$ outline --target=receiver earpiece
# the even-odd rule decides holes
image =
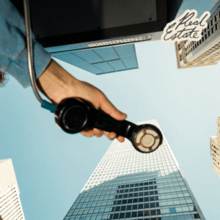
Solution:
[[[156,126],[149,124],[143,124],[145,125],[140,125],[135,128],[130,139],[132,143],[136,150],[140,151],[138,152],[149,153],[154,151],[162,144],[163,140],[163,137],[161,132]]]
[[[161,131],[153,125],[149,124],[140,125],[138,126],[130,122],[125,120],[119,121],[115,119],[103,112],[92,107],[90,103],[81,99],[69,98],[62,101],[57,106],[55,110],[55,120],[58,126],[66,132],[69,133],[77,133],[87,128],[95,128],[106,131],[110,132],[114,132],[118,135],[122,136],[130,140],[137,151],[144,153],[149,153],[154,151],[162,144],[163,138]]]

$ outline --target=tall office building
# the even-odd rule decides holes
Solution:
[[[100,220],[115,219],[150,220],[186,220],[197,219],[203,220],[205,219],[185,179],[173,154],[164,136],[163,144],[154,152],[149,154],[138,153],[127,139],[124,143],[120,143],[115,139],[83,188],[81,192],[63,220]],[[143,123],[150,123],[159,127],[158,123],[154,120]]]
[[[97,48],[89,49],[73,50],[66,52],[53,52],[50,54],[54,57],[87,71],[96,75],[111,73],[133,69],[137,69],[138,67],[135,48],[134,44],[128,44],[130,45],[116,46],[112,46]]]
[[[217,136],[212,136],[210,139],[210,149],[212,157],[212,162],[214,171],[219,175],[220,178],[220,117],[218,117],[217,121],[216,119],[217,125]]]
[[[20,200],[19,195],[20,194],[16,178],[13,166],[12,161],[11,159],[7,159],[5,160],[0,160],[0,220],[25,220],[24,214],[23,211]]]
[[[217,64],[220,60],[220,1],[217,1],[214,7],[210,10],[211,15],[210,20],[209,18],[207,28],[203,29],[202,33],[202,37],[200,41],[184,41],[176,43],[175,44],[177,63],[178,68],[186,68],[211,65]]]

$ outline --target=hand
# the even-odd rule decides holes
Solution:
[[[117,120],[124,120],[127,116],[123,113],[118,110],[107,98],[100,90],[90,84],[86,82],[79,81],[76,85],[74,90],[75,92],[75,97],[79,97],[92,103],[95,108],[103,111],[108,114],[112,117]],[[95,129],[85,130],[80,133],[87,137],[91,137],[94,135],[98,137],[100,137],[104,134],[110,139],[114,139],[117,135],[113,132],[108,132],[104,131],[94,128]],[[124,137],[120,136],[116,137],[120,142],[124,142]]]
[[[46,69],[42,74],[37,80],[37,84],[40,91],[43,93],[51,100],[55,103],[60,103],[60,101],[66,98],[74,97],[78,97],[88,101],[93,104],[96,109],[100,109],[111,116],[117,120],[124,120],[127,116],[116,108],[99,89],[86,82],[80,81],[75,78],[66,71],[58,64],[52,60]],[[104,134],[110,139],[114,139],[117,135],[113,132],[108,132],[97,129],[93,129],[85,130],[80,133],[87,137],[91,137],[94,135],[100,137]],[[125,137],[117,136],[118,141],[123,142]]]

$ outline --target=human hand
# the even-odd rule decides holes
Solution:
[[[99,109],[110,115],[112,117],[117,120],[124,120],[127,116],[123,113],[118,110],[107,98],[101,91],[89,83],[78,80],[71,75],[58,64],[54,60],[53,59],[46,69],[42,74],[37,80],[37,84],[40,91],[43,93],[51,100],[55,103],[60,103],[63,99],[76,97],[81,98],[85,100],[90,102],[96,109]],[[109,139],[113,139],[117,137],[118,141],[123,142],[125,137],[118,136],[113,132],[107,132],[94,128],[92,129],[87,129],[81,132],[81,134],[87,137],[91,137],[94,136],[101,137],[104,133]]]
[[[127,116],[116,108],[101,91],[92,85],[86,82],[80,81],[75,85],[74,91],[75,95],[75,97],[79,97],[92,103],[93,105],[96,109],[101,110],[109,115],[113,118],[117,120],[124,120]],[[100,137],[104,134],[110,139],[114,139],[117,135],[113,132],[107,132],[94,128],[92,129],[87,129],[81,132],[81,134],[87,137],[91,137],[94,135],[98,137]],[[120,136],[117,137],[118,141],[122,142],[124,141],[124,137]]]

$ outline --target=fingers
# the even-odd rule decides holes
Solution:
[[[126,120],[124,119],[128,116],[126,114],[118,110],[107,98],[103,93],[103,96],[101,96],[100,105],[101,109],[106,113],[109,114],[109,115],[117,120]]]
[[[112,139],[116,138],[116,136],[118,141],[122,143],[124,142],[125,138],[123,136],[119,136],[117,137],[116,134],[117,133],[111,132],[106,132],[104,131],[105,136],[111,140],[114,140]]]
[[[116,133],[112,132],[108,132],[104,131],[105,136],[111,140],[114,140],[112,139],[116,138]]]
[[[83,136],[88,137],[93,137],[94,133],[93,130],[84,130],[80,132]]]
[[[104,132],[98,129],[94,128],[93,131],[95,136],[97,137],[101,137],[104,133]]]
[[[81,132],[80,133],[86,137],[93,137],[95,135],[97,137],[101,137],[104,133],[104,132],[98,129],[94,128],[95,129],[90,130],[92,129],[88,130],[90,129],[86,129]]]
[[[126,140],[125,139],[123,136],[119,136],[118,138],[117,136],[117,140],[122,143]]]
[[[83,136],[88,137],[93,137],[95,135],[97,137],[101,137],[104,133],[105,135],[105,136],[111,140],[115,139],[116,137],[116,133],[112,132],[101,131],[101,130],[93,128],[95,129],[91,130],[85,130],[81,132],[80,132]],[[125,138],[121,136],[119,136],[118,135],[117,140],[122,143],[123,141],[124,143]]]

